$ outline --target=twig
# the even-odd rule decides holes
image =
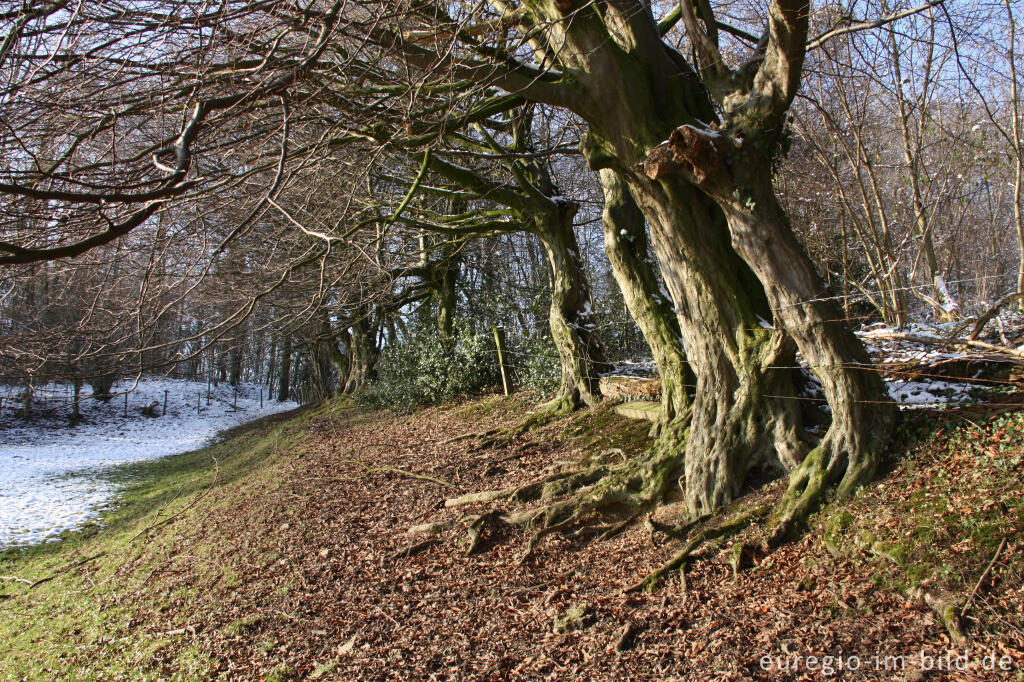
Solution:
[[[0,576],[0,580],[18,582],[28,585],[27,589],[32,589],[40,585],[50,581],[63,574],[71,570],[103,556],[107,553],[101,552],[64,567],[55,573],[46,577],[33,581],[14,576]]]
[[[389,472],[396,473],[414,478],[431,482],[450,487],[454,487],[454,485],[446,480],[393,467],[372,467],[357,459],[352,458],[346,461],[360,465],[369,473],[378,473]]]
[[[992,570],[998,558],[1004,549],[1007,543],[1007,537],[1004,536],[995,553],[965,602],[960,614],[960,620],[964,618],[981,586]]]
[[[133,542],[141,536],[148,533],[148,532],[173,521],[194,506],[212,492],[219,479],[219,464],[216,458],[211,456],[215,466],[215,475],[214,479],[204,492],[193,500],[179,511],[168,518],[151,525],[139,532],[128,541]]]
[[[22,578],[14,576],[0,576],[0,581],[11,581],[18,582],[30,585],[32,585],[32,581]]]
[[[401,625],[397,621],[385,612],[379,606],[375,605],[374,606],[380,613],[397,626]]]

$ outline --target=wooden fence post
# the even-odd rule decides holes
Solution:
[[[498,360],[502,381],[504,393],[507,397],[511,392],[507,369],[505,359],[506,352],[505,341],[505,331],[503,327],[495,327],[493,328]]]

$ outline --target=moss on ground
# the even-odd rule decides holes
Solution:
[[[887,475],[859,491],[855,498],[825,506],[817,515],[814,525],[831,554],[869,564],[876,586],[908,593],[918,589],[953,600],[958,610],[964,606],[1004,542],[1018,540],[1024,528],[1024,412],[1007,412],[990,418],[905,424]],[[1024,556],[1004,549],[999,559],[999,579],[1002,584],[1020,585],[1024,580]],[[968,610],[973,628],[980,632],[992,625],[987,618],[996,617],[983,603],[986,585],[981,586]],[[1024,620],[1018,614],[1016,627],[1024,626]]]
[[[637,454],[649,448],[652,442],[649,436],[650,426],[648,422],[628,419],[617,414],[611,405],[603,404],[598,407],[579,411],[571,417],[563,432],[564,436],[575,440],[596,451],[617,448],[630,455]]]

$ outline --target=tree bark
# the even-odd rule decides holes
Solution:
[[[568,202],[555,200],[557,209],[535,217],[536,231],[548,262],[551,297],[549,309],[549,328],[560,357],[561,379],[558,394],[539,411],[561,414],[570,412],[583,405],[593,406],[600,400],[599,373],[609,368],[597,328],[589,285],[579,252],[579,248],[573,225],[576,206]]]
[[[733,247],[751,267],[763,285],[776,320],[793,339],[820,382],[832,412],[832,422],[823,439],[792,475],[781,513],[778,534],[783,536],[817,504],[826,486],[838,483],[838,495],[845,496],[874,476],[882,446],[888,437],[896,410],[888,402],[884,385],[862,345],[846,324],[801,244],[796,238],[774,192],[770,159],[761,150],[772,148],[772,139],[758,139],[756,130],[747,129],[740,145],[730,133],[685,126],[679,128],[646,167],[650,175],[671,174],[674,167],[692,176],[705,194],[714,199],[725,213]]]
[[[688,425],[691,406],[688,389],[696,387],[696,379],[686,360],[678,322],[667,294],[663,291],[654,268],[648,257],[648,241],[644,216],[618,174],[611,169],[602,169],[600,175],[604,198],[602,218],[605,251],[611,265],[613,275],[631,316],[639,327],[651,351],[658,369],[662,390],[662,417],[655,427],[655,434],[663,432],[666,426],[675,424],[677,434]]]
[[[352,393],[362,388],[373,378],[378,354],[375,339],[376,333],[371,324],[368,310],[362,309],[358,318],[351,326],[347,344],[349,352],[349,369],[342,393]]]
[[[800,415],[792,371],[792,342],[771,324],[772,316],[762,289],[729,244],[723,218],[690,184],[665,178],[650,184],[635,175],[631,181],[633,195],[649,217],[653,241],[665,283],[675,302],[684,348],[697,380],[690,430],[684,453],[685,487],[688,507],[692,515],[708,514],[737,496],[753,466],[785,471],[802,460],[805,449],[799,439]]]
[[[230,363],[229,384],[233,387],[238,387],[241,381],[242,367],[242,349],[240,345],[241,339],[234,339],[230,354]]]
[[[290,334],[285,334],[284,338],[281,345],[280,362],[278,382],[278,390],[277,401],[282,402],[287,401],[289,397],[291,368],[293,348],[292,345],[292,338]]]
[[[772,315],[760,283],[732,248],[722,210],[679,175],[652,178],[638,171],[647,157],[680,123],[715,120],[716,114],[705,87],[680,54],[664,43],[648,7],[638,2],[616,2],[573,9],[572,22],[564,21],[563,4],[546,1],[530,6],[558,49],[558,62],[572,77],[572,95],[563,97],[590,125],[588,161],[593,169],[610,169],[617,172],[647,219],[660,272],[676,309],[683,345],[697,380],[686,450],[672,452],[645,474],[652,486],[663,486],[683,458],[687,507],[694,516],[708,513],[736,497],[753,465],[790,466],[801,460],[804,449],[798,438],[800,421],[791,369],[774,369],[792,355],[791,342],[771,326]]]

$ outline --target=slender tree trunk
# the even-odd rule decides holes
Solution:
[[[1021,129],[1022,125],[1021,109],[1018,91],[1016,57],[1016,24],[1012,5],[1009,0],[1004,0],[1004,6],[1008,20],[1009,34],[1007,58],[1010,78],[1011,128],[1012,150],[1014,154],[1013,213],[1019,256],[1018,260],[1017,293],[1022,295],[1018,303],[1019,309],[1024,310],[1024,207],[1024,136]]]
[[[284,338],[281,345],[280,362],[278,382],[278,392],[277,401],[282,402],[287,401],[289,397],[292,359],[293,349],[292,338],[290,334],[285,334]]]
[[[453,257],[448,257],[438,264],[440,271],[438,281],[438,289],[436,293],[438,308],[437,322],[439,331],[444,338],[452,338],[454,331],[454,322],[457,311],[457,293],[458,263]]]
[[[272,399],[275,380],[277,349],[277,343],[275,343],[273,337],[270,337],[269,350],[269,358],[267,364],[266,373],[263,382],[267,387],[268,393],[268,399]]]
[[[76,424],[81,420],[80,401],[82,382],[81,378],[77,377],[73,377],[73,397],[72,422]]]
[[[21,416],[26,419],[31,416],[33,388],[30,382],[24,382],[23,402],[21,410]]]
[[[920,165],[923,149],[924,128],[927,118],[925,114],[929,89],[932,84],[932,74],[934,59],[936,21],[932,21],[930,39],[927,44],[926,62],[921,81],[921,92],[915,107],[920,114],[916,131],[910,131],[911,116],[908,111],[901,67],[901,54],[894,29],[891,25],[888,30],[894,79],[893,86],[899,110],[898,118],[901,134],[904,160],[907,166],[907,178],[911,191],[915,229],[920,245],[920,254],[923,259],[932,287],[932,296],[923,296],[915,289],[915,293],[932,306],[937,317],[945,321],[958,319],[960,312],[959,301],[950,293],[936,256],[929,215],[924,203],[921,179]]]
[[[231,386],[238,387],[241,381],[242,367],[242,349],[240,345],[241,341],[237,338],[233,343],[230,353],[230,361],[229,382]]]
[[[628,310],[642,332],[657,365],[662,389],[662,416],[655,428],[656,433],[662,432],[667,425],[677,424],[676,433],[681,434],[689,422],[691,403],[687,390],[696,386],[696,380],[686,360],[678,322],[667,294],[662,289],[652,263],[648,259],[648,241],[644,217],[625,184],[617,173],[609,169],[602,169],[600,175],[604,197],[604,207],[602,216],[605,251],[612,268],[612,272]]]
[[[571,412],[582,405],[595,405],[600,398],[598,374],[608,368],[603,346],[596,325],[589,285],[580,255],[573,224],[576,207],[568,202],[557,202],[557,210],[535,218],[538,235],[548,262],[551,297],[549,309],[549,323],[551,334],[560,356],[561,370],[560,388],[555,398],[540,408],[542,412],[559,414]]]

